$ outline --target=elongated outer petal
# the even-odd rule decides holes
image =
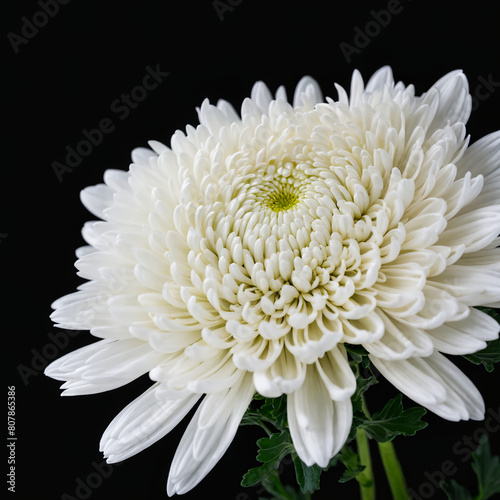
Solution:
[[[383,360],[370,354],[370,359],[383,376],[397,388],[411,399],[445,419],[453,421],[466,420],[482,420],[484,416],[484,402],[480,393],[471,381],[450,361],[436,350],[431,356],[424,358],[412,358],[404,360],[393,361]]]
[[[332,401],[325,385],[317,372],[317,368],[313,365],[309,365],[305,381],[302,387],[287,397],[287,409],[290,432],[297,453],[303,462],[309,466],[316,464],[322,467],[326,467],[330,460],[342,447],[348,436],[352,421],[352,406],[350,398],[339,401]]]
[[[446,323],[434,330],[427,330],[426,333],[432,341],[435,348],[441,352],[456,355],[462,355],[472,353],[485,348],[486,342],[497,339],[500,331],[500,326],[492,317],[477,309],[471,308],[470,313],[468,317],[459,321]]]
[[[111,188],[104,184],[97,184],[97,185],[84,188],[80,194],[80,198],[83,204],[92,214],[101,219],[105,219],[104,212],[106,208],[110,207],[113,201],[113,192]]]
[[[220,459],[231,443],[237,430],[241,420],[254,394],[254,390],[251,374],[245,374],[233,387],[221,394],[211,394],[206,396],[193,417],[184,434],[178,447],[172,463],[167,485],[167,492],[169,496],[185,493],[195,487],[210,471]]]
[[[491,206],[500,202],[500,131],[496,131],[480,139],[471,145],[465,152],[463,156],[457,163],[457,173],[459,177],[463,177],[469,172],[474,176],[482,175],[484,179],[483,187],[480,193],[470,204],[463,208],[460,214],[469,212],[477,209]]]
[[[390,87],[394,86],[394,82],[392,70],[390,66],[383,66],[372,75],[366,85],[365,91],[368,92],[383,91],[385,86],[386,85]]]
[[[160,439],[172,430],[184,417],[202,396],[186,392],[183,397],[172,401],[165,401],[157,397],[157,391],[160,384],[157,383],[133,401],[116,416],[105,431],[100,442],[100,449],[104,454],[108,463],[115,463],[126,459],[138,453]]]
[[[466,123],[470,115],[472,104],[472,100],[469,92],[467,79],[461,70],[454,70],[438,80],[431,88],[439,90],[439,105],[436,113],[427,131],[427,137],[430,137],[435,131],[444,127],[448,124],[452,125],[458,122]]]
[[[163,360],[166,356],[153,350],[147,342],[135,339],[113,341],[104,340],[79,349],[60,358],[49,365],[45,370],[45,374],[53,378],[67,381],[62,387],[67,390],[62,395],[90,394],[110,390],[124,385],[146,373]]]
[[[155,152],[148,148],[139,147],[133,150],[131,155],[133,163],[149,166],[149,158],[159,156]]]

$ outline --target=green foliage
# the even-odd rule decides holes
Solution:
[[[274,433],[268,438],[263,438],[258,440],[259,452],[256,459],[264,464],[259,467],[250,469],[243,477],[241,485],[245,487],[252,486],[262,481],[265,476],[269,474],[273,469],[277,469],[283,458],[294,450],[288,430],[280,433]]]
[[[320,488],[320,477],[323,470],[322,468],[316,465],[308,466],[294,453],[293,456],[293,462],[295,467],[296,477],[298,483],[300,487],[302,493],[312,493]]]
[[[358,454],[354,452],[352,448],[348,446],[344,446],[342,450],[337,456],[339,460],[345,465],[346,469],[343,474],[339,480],[340,483],[343,483],[355,478],[362,472],[364,471],[366,467],[360,464]]]
[[[476,450],[473,454],[472,468],[477,478],[478,484],[478,493],[473,497],[468,490],[453,480],[448,483],[442,481],[441,487],[448,497],[449,500],[486,500],[500,493],[500,457],[491,455],[489,443],[487,437],[483,435]]]
[[[471,362],[478,365],[482,364],[489,373],[494,370],[494,364],[500,362],[500,338],[486,343],[487,347],[475,353],[463,356],[464,357]],[[487,307],[478,307],[478,309],[489,315],[499,323],[500,323],[500,313],[495,309]]]
[[[441,487],[447,496],[449,500],[473,500],[473,498],[467,489],[460,485],[454,480],[452,480],[448,483],[441,482]]]
[[[487,347],[483,349],[472,354],[462,356],[471,362],[477,365],[482,364],[488,372],[492,372],[494,368],[494,364],[500,362],[500,338],[493,341],[487,342]]]
[[[272,500],[304,500],[320,487],[321,473],[342,462],[346,469],[338,481],[343,483],[355,478],[363,487],[366,480],[365,465],[361,463],[358,454],[347,444],[330,462],[324,469],[316,465],[308,466],[299,458],[294,448],[288,428],[286,394],[276,398],[267,398],[256,395],[244,416],[240,425],[258,425],[266,431],[267,437],[257,440],[258,450],[257,459],[262,465],[251,469],[244,475],[241,485],[247,487],[260,483],[272,496]],[[367,351],[361,346],[345,345],[351,359],[350,364],[357,378],[356,390],[351,399],[353,407],[353,423],[347,443],[355,438],[359,428],[363,428],[367,436],[382,442],[391,441],[396,435],[411,435],[428,425],[419,419],[427,412],[424,408],[418,407],[403,410],[401,394],[388,402],[381,410],[370,417],[364,405],[364,394],[373,385],[378,383],[371,369]],[[281,484],[278,469],[282,461],[287,455],[291,456],[294,465],[296,478],[300,492]],[[359,374],[363,367],[363,375]]]
[[[371,418],[366,419],[360,425],[365,431],[368,436],[380,442],[386,442],[391,440],[398,435],[410,436],[414,435],[417,431],[427,427],[427,423],[420,420],[422,416],[427,412],[423,407],[414,407],[403,411],[402,399],[402,395],[400,394],[389,401],[382,410],[374,414]]]

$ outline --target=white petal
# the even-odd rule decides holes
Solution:
[[[427,137],[429,137],[437,130],[444,127],[448,124],[452,125],[458,122],[466,123],[470,115],[472,103],[471,96],[469,95],[467,79],[461,70],[456,70],[449,73],[437,81],[431,88],[439,90],[439,106],[435,116],[427,131]]]
[[[304,385],[297,391],[289,395],[287,399],[287,412],[291,437],[298,455],[304,463],[309,466],[316,464],[322,467],[326,467],[332,457],[340,450],[348,436],[352,421],[352,405],[349,398],[342,401],[331,401],[328,392],[314,366],[310,364]]]
[[[220,459],[231,443],[237,430],[242,417],[254,395],[254,388],[251,377],[249,374],[243,376],[240,382],[227,391],[225,398],[220,401],[216,394],[206,396],[187,428],[178,447],[172,463],[167,486],[167,492],[170,497],[175,493],[182,494],[194,488],[210,471]],[[221,418],[215,421],[212,426],[200,428],[199,423],[202,412],[210,413],[216,409],[221,410]],[[216,407],[222,404],[222,409]]]
[[[479,306],[500,300],[500,270],[477,267],[470,268],[462,265],[455,264],[449,266],[438,276],[431,279],[436,289],[440,289],[447,292],[457,298],[463,303],[469,306]]]
[[[367,84],[365,90],[367,92],[383,91],[386,85],[390,87],[394,86],[394,81],[391,66],[383,66],[372,75]]]
[[[254,100],[262,112],[262,113],[267,114],[269,110],[269,105],[273,99],[271,93],[268,88],[263,82],[260,81],[255,83],[252,89],[251,94],[251,99]]]
[[[499,167],[500,165],[500,131],[497,131],[483,137],[468,147],[463,156],[456,164],[459,177],[463,177],[467,172],[471,172],[472,176],[482,175],[489,180],[493,176],[499,177],[500,173]]]
[[[108,345],[112,341],[108,340],[102,340],[78,349],[55,360],[46,367],[44,373],[48,376],[57,380],[64,380],[64,381],[76,378],[79,378],[78,374],[88,359],[96,353],[102,350],[104,346]]]
[[[383,376],[402,392],[415,401],[443,418],[453,421],[473,419],[480,420],[484,417],[484,402],[478,390],[466,376],[450,361],[436,351],[433,355],[425,358],[411,358],[399,361],[385,361],[370,354],[370,359]]]
[[[253,378],[257,392],[266,397],[278,397],[284,393],[288,394],[298,389],[303,383],[306,373],[306,366],[298,358],[294,356],[285,348],[277,359],[267,370],[255,372]]]
[[[438,244],[448,246],[465,245],[465,253],[475,252],[482,249],[496,238],[500,232],[500,205],[496,205],[478,209],[456,216],[449,221],[447,227],[439,236]]]
[[[427,330],[427,334],[431,339],[436,349],[447,354],[460,355],[473,353],[486,347],[486,341],[496,340],[500,331],[500,325],[490,316],[476,309],[472,308],[468,317],[460,321],[446,323],[434,330]]]
[[[158,156],[153,150],[146,148],[141,147],[133,149],[131,154],[132,162],[136,164],[145,166],[149,166],[149,161],[151,157],[156,157]]]
[[[350,94],[350,105],[351,109],[357,106],[361,103],[364,90],[364,83],[360,72],[356,68],[353,73],[351,81]]]
[[[319,375],[325,386],[330,396],[333,401],[342,401],[350,398],[355,391],[356,387],[356,378],[348,363],[346,351],[343,345],[339,346],[326,353],[323,357],[317,360],[315,364]]]
[[[228,102],[222,99],[220,99],[217,103],[217,108],[221,110],[228,119],[232,122],[239,122],[240,118],[238,114],[232,105]]]
[[[318,103],[323,102],[323,96],[320,88],[317,82],[311,76],[306,76],[301,79],[297,85],[294,93],[293,104],[294,107],[303,106],[301,105],[313,106]]]
[[[110,207],[113,201],[113,192],[111,188],[105,184],[99,184],[97,185],[84,188],[80,193],[80,199],[84,206],[94,215],[101,219],[105,219],[104,212],[106,208]]]
[[[100,449],[107,458],[107,463],[113,463],[121,461],[138,453],[160,439],[168,433],[178,424],[197,402],[200,396],[184,392],[184,397],[173,401],[165,401],[158,398],[156,393],[159,384],[155,384],[121,411],[113,420],[103,434],[100,444]]]
[[[365,348],[372,354],[380,358],[391,360],[404,359],[414,356],[427,356],[433,353],[434,348],[431,341],[424,331],[418,329],[408,325],[398,322],[395,318],[391,318],[379,310],[379,313],[385,325],[385,332],[380,340],[370,343],[365,343]]]

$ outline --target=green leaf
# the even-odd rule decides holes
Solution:
[[[317,465],[308,466],[300,459],[295,452],[293,455],[293,461],[295,468],[296,478],[302,493],[312,493],[320,488],[320,477],[323,469]]]
[[[469,492],[469,491],[462,486],[458,484],[455,480],[452,480],[448,483],[444,482],[444,481],[440,483],[440,488],[444,491],[448,498],[448,500],[474,500]]]
[[[414,435],[417,431],[427,427],[427,423],[420,420],[422,416],[427,412],[423,407],[414,407],[403,411],[402,400],[402,395],[400,394],[389,401],[382,410],[374,414],[372,418],[366,420],[361,425],[368,436],[380,442],[384,442],[392,440],[395,436],[400,435],[410,436]]]
[[[483,364],[486,370],[489,372],[493,371],[494,367],[494,364],[500,362],[500,338],[492,341],[487,342],[487,347],[483,349],[472,354],[462,356],[476,365]]]
[[[478,479],[479,492],[477,498],[483,500],[485,500],[500,492],[500,459],[497,455],[492,457],[489,444],[487,437],[483,435],[476,450],[472,455],[473,459],[472,467]]]
[[[360,464],[358,455],[350,446],[345,446],[342,450],[338,455],[340,461],[345,465],[346,469],[343,474],[339,480],[340,483],[343,483],[355,478],[364,470],[365,470],[366,466]]]
[[[262,480],[262,486],[266,489],[267,493],[269,493],[273,496],[270,498],[265,498],[259,497],[259,500],[304,500],[304,498],[298,491],[294,490],[291,486],[287,485],[282,485],[277,471],[273,470],[270,474],[266,475]]]
[[[365,348],[360,345],[358,345],[344,344],[345,347],[350,356],[356,364],[362,363],[364,357],[367,357],[369,353],[367,352]]]
[[[286,395],[283,395],[277,398],[266,398],[264,404],[260,407],[259,412],[262,416],[269,419],[273,421],[273,425],[279,429],[283,430],[288,427],[287,416],[287,402]]]
[[[262,466],[250,469],[243,477],[241,486],[246,487],[252,486],[262,481],[265,476],[278,467],[282,459],[288,454],[294,451],[289,432],[285,431],[278,433],[274,433],[268,438],[262,438],[257,441],[259,448],[259,452],[256,459],[264,464]]]

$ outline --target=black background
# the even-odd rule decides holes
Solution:
[[[499,57],[498,3],[494,1],[454,2],[401,1],[402,10],[383,28],[373,36],[347,61],[338,45],[342,42],[354,44],[355,28],[363,32],[373,13],[388,7],[388,2],[339,2],[222,0],[232,8],[218,14],[212,0],[195,2],[111,2],[73,0],[59,7],[58,14],[44,22],[40,4],[34,1],[2,2],[3,94],[4,112],[1,244],[3,321],[8,385],[16,385],[17,404],[16,493],[6,492],[14,499],[30,499],[84,498],[85,490],[77,491],[77,479],[86,482],[95,462],[102,462],[97,442],[112,417],[151,384],[146,376],[118,390],[98,395],[61,399],[58,383],[41,374],[41,361],[34,358],[54,356],[49,335],[58,332],[49,319],[51,301],[74,290],[80,282],[73,267],[75,249],[83,243],[79,230],[85,221],[94,218],[80,204],[79,193],[85,186],[99,183],[106,168],[128,169],[131,149],[154,139],[168,143],[173,132],[197,121],[195,109],[207,97],[213,102],[222,97],[238,107],[256,79],[265,81],[273,92],[283,83],[291,96],[295,85],[305,73],[319,80],[325,95],[336,97],[334,81],[348,88],[353,68],[360,68],[365,79],[381,65],[391,64],[397,80],[414,84],[419,95],[448,71],[462,67],[469,80],[472,94],[479,98],[467,128],[474,141],[498,128],[500,89],[476,90],[482,79],[500,82]],[[428,413],[429,427],[412,438],[400,438],[395,441],[410,487],[422,494],[421,498],[444,498],[426,475],[437,472],[447,460],[452,461],[452,477],[474,489],[474,480],[469,466],[466,440],[477,437],[484,422],[449,423]],[[90,499],[164,499],[168,468],[187,420],[166,438],[118,467],[88,494]],[[257,465],[255,440],[263,436],[258,429],[241,428],[232,446],[212,472],[186,499],[209,497],[241,500],[258,497],[257,489],[245,489],[238,485],[245,471]],[[51,165],[55,161],[65,163],[66,146],[76,147],[83,138],[82,129],[95,129],[103,118],[111,118],[115,127],[72,172],[65,172],[60,183]],[[142,82],[148,65],[170,75],[122,120],[109,106]],[[458,363],[484,393],[487,409],[498,412],[498,375],[460,359]],[[357,484],[337,484],[340,468],[322,478],[322,489],[313,498],[357,498]],[[384,381],[369,392],[369,405],[375,412],[395,391]],[[89,334],[82,332],[57,351],[57,357],[91,342]],[[35,18],[43,26],[17,45],[12,34],[22,35],[23,24]],[[382,472],[376,464],[378,499],[391,498]],[[499,432],[489,434],[498,453]],[[405,407],[414,404],[405,398]]]

